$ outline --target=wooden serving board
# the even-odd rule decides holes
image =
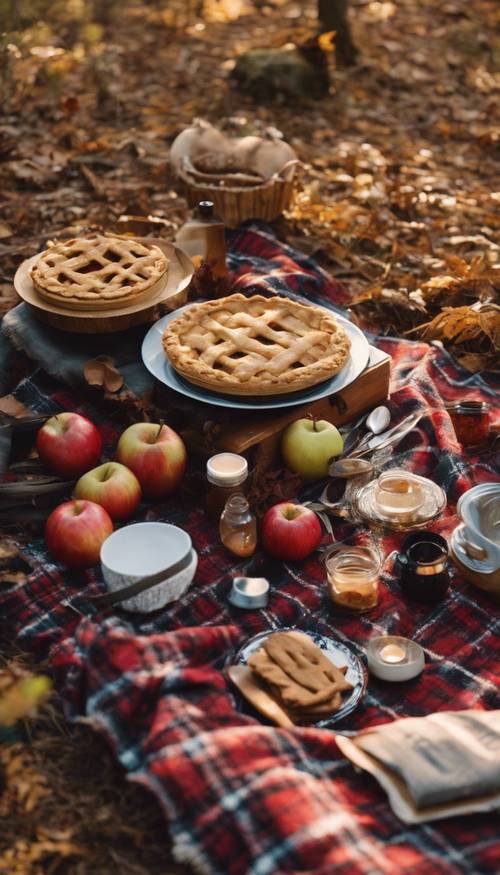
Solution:
[[[40,256],[38,255],[24,261],[19,267],[14,278],[14,287],[20,298],[30,307],[37,319],[55,328],[71,332],[88,334],[116,332],[157,320],[161,316],[160,306],[175,309],[185,303],[187,291],[194,269],[192,262],[182,249],[160,238],[133,238],[145,243],[153,243],[159,246],[169,259],[168,275],[154,285],[147,294],[141,295],[137,301],[124,306],[101,310],[96,308],[89,310],[66,309],[46,300],[39,295],[30,277],[30,270]]]
[[[353,383],[328,397],[277,412],[248,412],[207,405],[195,401],[197,410],[204,407],[206,419],[220,425],[220,433],[216,442],[216,450],[245,454],[252,452],[254,464],[262,470],[272,467],[278,454],[280,439],[283,431],[290,423],[298,419],[308,417],[327,420],[337,426],[352,421],[366,411],[387,399],[389,392],[391,356],[371,346],[368,366]],[[168,406],[179,395],[158,382],[155,391],[155,399],[158,406]]]

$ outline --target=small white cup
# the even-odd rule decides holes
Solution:
[[[105,540],[101,548],[100,557],[103,577],[110,591],[115,592],[148,576],[159,572],[163,569],[189,558],[189,562],[185,568],[149,589],[120,603],[120,608],[131,611],[145,613],[157,610],[182,596],[189,587],[194,577],[198,560],[197,553],[192,547],[191,537],[182,529],[169,523],[154,522],[144,522],[126,526],[116,531]]]

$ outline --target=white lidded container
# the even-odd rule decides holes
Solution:
[[[150,588],[119,603],[120,607],[126,610],[144,613],[152,612],[181,597],[187,590],[192,582],[197,567],[198,557],[187,532],[177,526],[160,522],[143,522],[125,526],[111,534],[103,543],[100,554],[102,573],[109,591],[115,593],[151,575],[158,574],[165,568],[165,579]],[[173,573],[168,572],[172,567]]]

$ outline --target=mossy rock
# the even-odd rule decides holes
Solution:
[[[329,83],[326,57],[317,45],[307,51],[294,46],[277,49],[253,49],[238,57],[232,74],[238,88],[252,96],[258,102],[269,102],[294,98],[319,98],[328,93]]]

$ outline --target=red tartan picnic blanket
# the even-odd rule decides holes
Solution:
[[[388,684],[371,677],[363,704],[335,728],[350,732],[405,716],[419,716],[441,710],[500,708],[499,607],[455,574],[447,600],[432,608],[407,603],[401,596],[390,557],[403,536],[390,533],[381,540],[386,556],[379,607],[363,617],[336,614],[327,598],[324,568],[315,556],[298,565],[267,562],[260,553],[253,561],[254,573],[267,573],[272,583],[268,609],[247,613],[227,604],[232,577],[244,566],[221,547],[201,508],[175,499],[141,507],[137,519],[161,519],[187,528],[200,557],[193,586],[178,602],[153,615],[97,614],[87,598],[104,590],[98,569],[69,574],[50,559],[41,540],[29,544],[24,553],[34,568],[29,580],[0,593],[0,614],[21,645],[49,658],[69,718],[83,719],[105,735],[130,778],[150,788],[163,807],[176,858],[209,875],[292,873],[367,875],[497,873],[500,869],[499,818],[493,814],[453,818],[411,828],[400,822],[391,811],[385,795],[373,778],[357,771],[340,754],[332,731],[312,728],[280,729],[262,724],[243,707],[224,676],[223,663],[246,638],[266,629],[295,627],[339,638],[363,658],[369,637],[385,631],[414,638],[425,649],[426,667],[420,678],[401,684]],[[443,517],[431,527],[448,536],[456,525],[455,502],[470,485],[499,478],[499,456],[462,452],[443,402],[466,395],[495,402],[493,380],[463,372],[440,347],[383,337],[373,341],[393,356],[391,406],[394,422],[417,409],[424,414],[418,426],[397,448],[392,462],[434,479],[445,488],[449,502]],[[252,227],[232,234],[230,262],[239,286],[297,293],[314,301],[348,302],[347,294],[309,259],[278,243],[270,232]],[[110,452],[117,433],[102,410],[37,376],[19,385],[16,395],[35,409],[78,409],[99,424]],[[345,524],[334,527],[337,539],[363,539],[367,530]]]

